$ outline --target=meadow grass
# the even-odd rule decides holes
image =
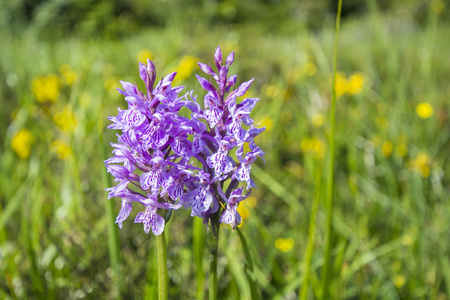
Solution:
[[[153,56],[159,76],[180,67],[181,56],[190,56],[206,63],[218,44],[226,53],[235,50],[237,59],[231,70],[243,81],[256,77],[248,96],[261,98],[252,118],[267,129],[256,141],[266,153],[266,164],[259,160],[252,173],[258,187],[239,209],[244,221],[237,233],[225,226],[220,228],[217,268],[219,299],[298,299],[299,288],[310,284],[302,299],[321,298],[327,237],[326,175],[330,167],[326,167],[331,126],[327,117],[330,109],[332,73],[333,21],[325,19],[322,29],[308,30],[297,23],[298,28],[282,33],[261,34],[256,26],[215,27],[193,26],[195,34],[188,35],[175,20],[164,29],[146,29],[125,38],[88,40],[75,36],[52,40],[29,34],[17,37],[5,35],[0,58],[1,130],[2,139],[0,165],[0,299],[83,298],[157,298],[156,238],[144,233],[141,226],[126,221],[121,231],[112,223],[120,208],[119,199],[107,200],[104,189],[112,184],[102,161],[110,154],[114,133],[107,129],[108,119],[124,103],[116,88],[119,80],[138,82],[138,56]],[[337,299],[447,299],[450,289],[450,268],[448,234],[450,228],[449,181],[449,128],[450,26],[431,8],[424,23],[419,23],[410,15],[394,11],[381,13],[372,0],[368,2],[368,13],[344,19],[341,24],[336,89],[335,186],[329,268],[329,295]],[[172,218],[166,228],[168,288],[169,299],[207,299],[208,267],[205,226],[186,211]],[[195,75],[177,83],[195,83]],[[33,90],[35,80],[46,89]],[[199,73],[195,67],[187,73]]]

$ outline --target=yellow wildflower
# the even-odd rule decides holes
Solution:
[[[310,63],[306,63],[303,68],[303,72],[308,76],[311,77],[315,75],[317,71],[317,66],[316,68],[315,64],[308,62]]]
[[[406,280],[405,276],[401,275],[396,275],[394,278],[394,284],[396,288],[400,288],[404,286],[406,282]]]
[[[299,79],[300,75],[297,68],[295,68],[288,70],[286,73],[285,78],[288,83],[293,84]]]
[[[439,14],[444,10],[445,6],[444,2],[441,0],[433,0],[430,5],[431,10],[436,14]]]
[[[271,84],[267,84],[263,86],[264,93],[271,98],[276,98],[280,96],[281,95],[281,91],[280,90],[277,86]]]
[[[263,127],[266,126],[266,131],[270,131],[273,127],[273,123],[272,119],[268,116],[263,116],[259,122],[259,127]]]
[[[335,85],[336,97],[338,98],[345,94],[347,91],[347,80],[345,76],[342,72],[337,72],[336,77]]]
[[[356,95],[361,93],[362,92],[365,81],[364,75],[360,72],[355,72],[357,73],[352,74],[347,82],[347,92],[351,95]]]
[[[154,59],[154,55],[150,50],[144,49],[140,51],[137,56],[137,60],[140,62],[146,63],[147,59],[153,60]]]
[[[393,146],[392,142],[388,141],[385,141],[382,146],[381,148],[382,150],[382,155],[387,158],[391,156],[393,148]]]
[[[73,71],[72,71],[70,66],[66,64],[63,64],[59,69],[60,73],[62,76],[66,85],[72,86],[76,79],[76,73]]]
[[[51,102],[55,102],[59,98],[60,92],[60,83],[59,78],[53,74],[45,77],[39,76],[32,80],[31,89],[36,99],[40,103]]]
[[[241,202],[247,207],[252,208],[256,206],[257,202],[257,198],[253,196],[249,196],[244,202]]]
[[[408,149],[406,145],[404,144],[400,144],[397,149],[397,153],[402,157],[406,157],[407,153],[408,153]]]
[[[197,61],[199,60],[191,56],[183,56],[180,61],[176,69],[177,74],[175,78],[175,81],[179,80],[183,80],[189,77],[192,73],[197,67]]]
[[[89,93],[85,92],[84,91],[80,98],[80,103],[83,108],[88,108],[90,106],[91,102],[91,97]]]
[[[292,119],[292,115],[291,110],[286,110],[288,109],[284,110],[280,113],[280,116],[281,122],[285,123],[289,123]]]
[[[371,140],[374,145],[377,146],[381,144],[381,138],[378,134],[374,134],[373,136],[372,134]]]
[[[26,129],[21,129],[21,130],[17,132],[15,136],[13,138],[11,144],[11,146],[13,150],[21,159],[25,159],[29,157],[31,152],[31,146],[34,141],[34,137],[30,131]]]
[[[325,146],[323,142],[318,138],[317,137],[313,137],[310,139],[306,138],[302,140],[300,146],[302,150],[306,153],[306,152],[313,153],[315,158],[316,158],[320,159],[324,157],[325,153]]]
[[[341,72],[337,72],[336,77],[335,87],[336,93],[336,97],[338,98],[346,93],[350,94],[351,95],[356,95],[361,93],[362,92],[365,81],[365,77],[364,77],[363,73],[359,72],[354,73],[350,76],[348,80],[347,79],[345,75]]]
[[[309,138],[305,138],[301,140],[300,146],[303,152],[307,152],[309,151],[311,147],[311,143]]]
[[[54,120],[57,125],[61,130],[66,131],[72,131],[75,129],[76,123],[76,119],[75,115],[72,110],[71,106],[67,105],[63,110],[56,112],[54,116]]]
[[[419,117],[423,119],[426,119],[432,116],[433,114],[433,110],[432,106],[429,103],[425,102],[421,102],[423,103],[419,103],[416,107],[416,112]]]
[[[407,234],[402,237],[402,245],[407,246],[411,246],[415,241],[415,237],[409,234]]]
[[[241,204],[239,205],[237,210],[243,221],[247,219],[249,217],[250,213],[250,211],[244,206],[246,205]]]
[[[323,115],[319,113],[315,113],[311,118],[311,123],[312,123],[314,127],[318,128],[322,126],[324,122],[324,117]]]
[[[59,159],[62,160],[66,159],[71,152],[71,149],[69,145],[64,141],[60,139],[53,141],[50,148],[52,152],[56,153]]]
[[[274,243],[275,247],[281,251],[286,253],[292,250],[293,247],[295,243],[293,238],[286,238],[288,239],[282,238],[277,238]]]
[[[410,161],[409,165],[412,170],[418,172],[421,176],[425,178],[429,176],[430,174],[430,168],[429,166],[431,162],[431,160],[427,154],[423,152],[420,152],[416,157],[416,158],[411,161]]]
[[[106,90],[110,92],[115,90],[115,88],[119,87],[119,83],[117,79],[113,77],[111,77],[104,81],[104,86]]]
[[[388,119],[382,116],[378,116],[375,118],[375,122],[378,128],[379,127],[381,129],[387,129],[389,125],[389,123]]]

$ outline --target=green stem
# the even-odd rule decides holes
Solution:
[[[168,300],[168,282],[167,259],[166,247],[165,234],[164,230],[160,235],[156,236],[157,244],[157,250],[158,272],[158,300]]]
[[[122,290],[123,281],[121,280],[120,271],[120,260],[119,243],[117,227],[115,224],[114,204],[112,200],[105,199],[105,205],[107,222],[108,234],[108,249],[110,260],[110,265],[114,272],[113,287],[119,288],[116,297],[118,299],[120,299],[120,293]],[[104,187],[112,187],[112,182],[105,169],[102,173],[102,179]],[[101,156],[105,159],[107,158],[106,152],[103,140],[103,133],[100,131],[99,135]]]
[[[194,260],[196,268],[197,285],[196,300],[203,300],[205,292],[205,271],[203,267],[203,260],[206,240],[205,242],[205,227],[201,218],[194,218],[193,223],[193,238]]]
[[[318,168],[316,168],[315,181],[315,186],[314,197],[309,224],[308,241],[307,250],[305,260],[305,269],[304,278],[299,295],[299,300],[303,300],[307,299],[307,295],[310,272],[313,252],[314,250],[314,242],[315,236],[316,218],[319,204],[320,196],[321,185],[322,171],[322,164],[320,160],[319,164],[320,164]]]
[[[332,85],[332,95],[330,113],[330,121],[331,129],[329,141],[329,157],[328,164],[326,204],[327,212],[326,226],[327,230],[327,237],[324,255],[325,261],[322,284],[322,299],[330,299],[329,287],[331,262],[331,247],[333,235],[332,228],[334,193],[334,181],[335,149],[335,125],[336,103],[336,89],[337,57],[339,33],[341,12],[342,0],[339,0],[338,5],[335,30],[332,69],[333,74]]]
[[[217,300],[218,291],[217,288],[217,265],[218,243],[219,236],[218,223],[214,227],[208,228],[208,241],[210,252],[210,263],[209,286],[209,300]],[[212,218],[211,223],[215,221]]]

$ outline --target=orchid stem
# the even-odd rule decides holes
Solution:
[[[166,245],[165,236],[165,232],[163,231],[160,235],[156,236],[157,244],[157,250],[158,272],[158,300],[168,300],[168,282],[167,259]]]
[[[218,291],[217,288],[217,265],[218,243],[219,235],[218,224],[212,224],[215,220],[211,219],[211,228],[208,228],[208,241],[210,253],[210,263],[209,286],[209,300],[217,300]]]

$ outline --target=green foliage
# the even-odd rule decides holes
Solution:
[[[256,77],[248,96],[261,97],[253,118],[268,129],[257,142],[266,153],[266,165],[259,160],[252,173],[258,187],[239,209],[242,215],[248,215],[238,233],[222,226],[219,240],[218,285],[220,299],[246,299],[256,295],[263,299],[296,299],[305,278],[309,223],[317,180],[324,188],[330,128],[327,118],[331,93],[331,63],[334,7],[327,1],[197,1],[152,1],[148,7],[139,1],[87,1],[6,1],[0,14],[2,46],[0,61],[0,171],[0,299],[120,298],[129,299],[154,298],[157,290],[156,240],[129,219],[122,230],[112,226],[107,204],[112,204],[113,215],[121,209],[119,199],[106,200],[105,183],[110,180],[102,162],[111,150],[109,144],[115,134],[106,129],[107,117],[126,105],[116,89],[119,80],[139,81],[137,57],[153,56],[159,76],[178,68],[181,57],[187,55],[204,62],[209,62],[216,46],[220,45],[225,53],[236,50],[236,62],[231,69],[242,82]],[[342,299],[445,299],[450,290],[448,233],[450,229],[449,103],[450,31],[446,20],[450,7],[436,0],[419,3],[404,0],[384,6],[369,0],[345,15],[341,24],[338,64],[338,96],[336,108],[336,180],[331,257],[330,296]],[[172,218],[166,229],[169,283],[169,299],[205,299],[208,273],[204,226],[186,211]],[[325,210],[323,190],[315,193],[320,201],[317,208],[314,249],[310,250],[307,298],[319,298],[325,243]],[[177,82],[186,85],[195,83],[195,75]],[[117,241],[110,239],[112,231],[118,235]]]

